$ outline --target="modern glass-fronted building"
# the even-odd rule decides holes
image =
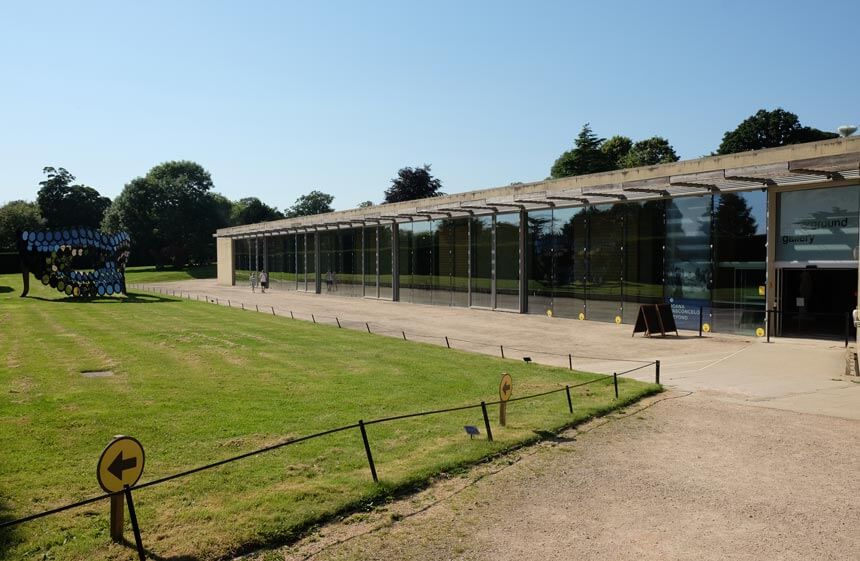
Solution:
[[[641,304],[670,302],[680,328],[698,329],[700,322],[712,331],[751,334],[770,328],[782,334],[842,334],[846,316],[857,304],[857,250],[860,231],[860,139],[849,138],[586,176],[547,181],[218,230],[219,283],[246,283],[251,271],[268,271],[273,289],[446,306],[470,307],[626,324],[634,322]],[[769,327],[766,309],[776,310]]]

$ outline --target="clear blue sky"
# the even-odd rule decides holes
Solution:
[[[196,160],[212,173],[216,190],[233,199],[254,195],[282,209],[313,188],[335,195],[334,207],[345,210],[368,198],[378,203],[398,168],[430,163],[448,193],[542,179],[587,120],[599,135],[666,136],[684,160],[714,151],[724,133],[759,108],[782,107],[798,114],[804,124],[832,131],[842,123],[860,123],[860,74],[857,69],[859,2],[532,2],[434,2],[59,2],[8,2],[1,11],[0,39],[0,202],[17,198],[34,199],[43,165],[62,166],[107,196],[115,197],[126,183],[164,160]]]

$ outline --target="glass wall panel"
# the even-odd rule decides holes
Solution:
[[[284,242],[285,236],[274,236],[266,238],[267,258],[267,270],[269,278],[270,288],[275,289],[282,289],[285,280],[284,275],[284,270],[286,266],[286,260]]]
[[[468,285],[469,281],[469,219],[451,219],[453,255],[452,266],[452,305],[465,307],[469,305],[468,295],[469,287]]]
[[[776,261],[805,263],[817,261],[844,261],[854,264],[858,260],[855,252],[858,245],[858,213],[860,209],[860,186],[850,186],[782,192],[778,194],[778,235],[776,239]]]
[[[491,284],[493,265],[492,245],[493,216],[483,216],[471,218],[471,306],[492,308],[491,289]]]
[[[250,273],[252,269],[251,260],[251,239],[238,239],[233,241],[235,265],[235,281],[237,285],[243,284],[248,286],[249,282]]]
[[[586,315],[589,320],[610,322],[621,321],[622,305],[623,238],[624,230],[624,204],[609,204],[607,205],[596,205],[588,209],[588,228],[589,232],[588,253],[588,273]]]
[[[317,274],[316,237],[322,233],[306,233],[305,244],[306,290],[309,292],[316,292],[317,288]]]
[[[297,290],[303,291],[307,291],[307,284],[306,273],[307,269],[306,262],[306,233],[301,233],[296,235],[297,273]]]
[[[529,212],[527,220],[528,235],[527,239],[528,303],[528,312],[535,314],[545,314],[552,309],[553,267],[553,254],[555,237],[553,233],[553,210],[548,210]]]
[[[276,256],[279,251],[281,257],[277,264],[270,255],[269,265],[270,269],[269,274],[271,287],[283,290],[295,290],[295,237],[292,235],[283,235],[271,238],[269,242],[270,246],[277,245],[278,249],[275,253]]]
[[[339,258],[338,262],[339,284],[338,290],[340,295],[345,296],[359,296],[361,285],[360,260],[360,239],[359,242],[359,249],[358,260],[356,257],[356,245],[357,231],[353,229],[338,230],[338,254]]]
[[[381,225],[379,228],[379,267],[380,289],[380,298],[388,299],[392,299],[393,295],[392,286],[392,245],[393,228],[389,225]]]
[[[587,214],[583,208],[553,209],[553,253],[554,261],[552,268],[554,281],[553,292],[553,314],[562,317],[575,318],[586,312],[586,240]]]
[[[364,228],[364,296],[369,297],[378,298],[377,253],[377,227]]]
[[[433,304],[434,248],[434,237],[435,226],[433,222],[426,221],[413,223],[414,250],[413,271],[412,302],[416,303]]]
[[[335,294],[342,296],[360,296],[362,292],[361,257],[361,248],[360,231],[351,229],[320,232],[320,273],[323,286],[323,292]]]
[[[413,290],[414,262],[415,258],[414,253],[414,246],[413,223],[403,223],[399,225],[398,231],[399,253],[398,257],[399,277],[399,300],[402,302],[413,302]]]
[[[453,265],[454,255],[452,225],[450,220],[434,220],[433,225],[433,301],[433,305],[452,306]]]
[[[320,237],[319,248],[320,253],[319,260],[320,273],[324,284],[323,289],[323,293],[330,293],[336,291],[339,280],[337,267],[336,263],[337,259],[337,253],[336,246],[337,240],[335,232],[326,231],[322,231],[317,234]]]
[[[765,327],[766,241],[767,193],[759,190],[741,193],[724,193],[714,197],[714,226],[713,230],[715,263],[713,302],[709,318],[715,331],[742,333],[752,335],[758,327]],[[856,226],[853,235],[856,244],[857,231]]]
[[[520,263],[519,246],[519,233],[520,217],[519,213],[497,214],[495,237],[496,246],[495,252],[496,290],[496,308],[519,311],[519,267]]]
[[[640,306],[644,304],[656,304],[664,302],[664,251],[665,229],[665,201],[649,201],[642,203],[632,203],[624,205],[626,210],[625,225],[626,233],[623,282],[623,323],[635,323]]]
[[[712,277],[711,232],[712,197],[708,196],[676,198],[668,202],[666,214],[666,296],[672,307],[676,323],[682,329],[698,329],[699,315],[699,308],[709,306],[711,298]]]

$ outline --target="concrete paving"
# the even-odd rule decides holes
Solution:
[[[268,313],[288,318],[329,324],[396,337],[406,337],[412,340],[498,356],[519,360],[526,356],[537,362],[568,368],[571,358],[575,369],[606,373],[627,371],[657,359],[661,360],[661,383],[673,389],[702,392],[723,401],[785,410],[860,420],[860,379],[844,376],[844,342],[794,339],[778,339],[768,344],[761,338],[714,334],[699,338],[696,333],[682,331],[680,336],[655,337],[631,336],[632,326],[533,315],[404,303],[379,300],[277,290],[252,293],[247,286],[219,287],[213,278],[129,287],[163,292]],[[645,380],[654,381],[654,366],[648,366],[625,375]]]

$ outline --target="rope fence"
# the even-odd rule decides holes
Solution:
[[[505,400],[483,401],[476,403],[445,408],[398,415],[358,422],[290,439],[201,466],[189,469],[130,487],[126,490],[103,494],[8,521],[0,522],[0,529],[18,525],[108,499],[114,496],[125,494],[129,490],[138,491],[225,465],[291,445],[345,431],[360,428],[373,480],[379,482],[369,443],[363,427],[408,419],[481,408],[487,431],[487,441],[493,441],[487,410],[487,406],[529,400],[561,392],[567,393],[570,412],[574,412],[569,390],[613,379],[615,386],[615,398],[619,399],[618,384],[618,376],[650,366],[655,366],[655,381],[659,383],[660,360],[649,363],[627,371],[598,376],[591,380],[562,386],[550,390]]]

